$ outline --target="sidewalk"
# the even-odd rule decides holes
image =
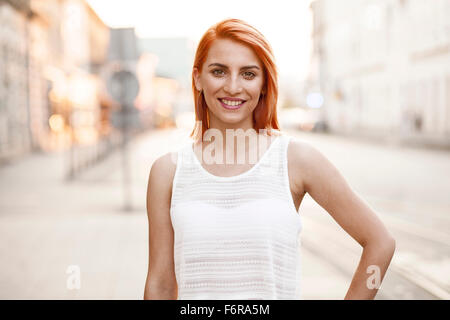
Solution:
[[[377,130],[372,131],[368,130],[350,131],[349,132],[336,129],[326,134],[334,135],[344,137],[353,140],[367,141],[371,143],[375,143],[385,145],[394,145],[400,148],[405,147],[419,148],[426,150],[433,150],[450,151],[450,138],[441,135],[437,135],[422,133],[416,133],[410,132],[402,134],[396,133],[390,133]]]
[[[133,211],[123,213],[123,191],[120,153],[116,152],[98,166],[91,169],[72,182],[64,182],[64,154],[54,154],[34,155],[0,169],[0,254],[2,258],[0,277],[0,299],[142,299],[147,271],[148,255],[148,227],[145,206],[145,199],[148,175],[152,163],[159,156],[173,149],[180,141],[180,132],[168,131],[155,131],[139,137],[130,143],[130,161],[132,181]],[[302,290],[304,299],[342,299],[351,281],[320,258],[303,248],[303,275]],[[79,267],[81,278],[81,289],[67,290],[68,267],[74,265]]]

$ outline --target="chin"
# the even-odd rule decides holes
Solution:
[[[234,124],[239,123],[245,120],[247,118],[240,116],[235,115],[237,116],[230,115],[232,116],[227,115],[219,118],[219,120],[225,123],[227,123]]]

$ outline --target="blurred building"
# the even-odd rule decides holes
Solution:
[[[332,131],[347,133],[363,133],[376,136],[394,136],[400,138],[416,137],[420,140],[439,144],[450,140],[450,1],[444,0],[423,1],[419,0],[347,0],[343,1],[325,0],[316,0],[311,3],[313,18],[313,50],[308,83],[311,90],[319,92],[324,96],[324,109],[328,126]]]
[[[0,0],[0,48],[1,52],[0,63],[0,159],[11,160],[33,150],[49,151],[67,147],[73,143],[95,143],[106,129],[102,129],[101,106],[109,103],[103,97],[103,82],[100,76],[100,70],[105,61],[109,39],[109,29],[84,0],[32,0],[12,1]]]
[[[143,55],[141,57],[138,71],[143,87],[148,88],[141,91],[137,101],[139,108],[152,119],[154,126],[159,127],[166,127],[176,125],[178,115],[194,111],[192,98],[191,76],[194,51],[194,47],[188,38],[141,38],[138,43],[140,51]],[[193,119],[192,127],[195,121]]]
[[[27,22],[31,13],[28,1],[0,1],[0,115],[0,161],[5,160],[7,157],[23,153],[30,149],[29,115],[28,102],[28,82],[27,78],[28,70],[28,33]]]

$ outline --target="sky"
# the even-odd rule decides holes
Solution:
[[[301,81],[306,76],[310,53],[311,16],[309,6],[311,0],[228,0],[224,1],[210,0],[158,0],[87,0],[102,20],[110,27],[135,27],[137,37],[150,37],[154,38],[171,37],[188,37],[196,44],[206,30],[215,23],[226,18],[238,18],[246,21],[262,32],[272,46],[281,78],[293,79]]]

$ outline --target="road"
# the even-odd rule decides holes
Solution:
[[[385,146],[356,139],[350,140],[335,136],[290,131],[292,135],[314,145],[338,168],[353,189],[377,214],[396,238],[396,252],[377,297],[388,299],[450,299],[450,196],[450,152],[409,148],[392,145]],[[324,209],[319,206],[311,197],[306,196],[299,211],[303,214],[305,223],[304,246],[319,256],[329,260],[349,279],[358,263],[361,252],[360,246],[348,235],[339,226]]]
[[[186,141],[187,130],[163,130],[150,132],[135,139],[129,146],[131,212],[123,212],[124,192],[121,154],[117,152],[70,183],[63,179],[68,156],[64,153],[33,155],[0,169],[0,253],[2,257],[0,272],[0,299],[141,299],[147,270],[148,240],[145,200],[148,174],[152,163],[158,156],[173,150]],[[314,144],[335,164],[358,194],[369,203],[392,232],[397,240],[397,250],[390,268],[377,296],[378,299],[448,299],[449,287],[449,199],[445,196],[449,189],[450,153],[383,146],[355,140],[350,141],[339,137],[290,131],[290,134]],[[340,299],[344,297],[361,252],[359,245],[344,232],[328,214],[306,195],[299,210],[304,222],[302,241],[303,299]],[[69,266],[78,266],[81,271],[81,289],[68,289]]]

